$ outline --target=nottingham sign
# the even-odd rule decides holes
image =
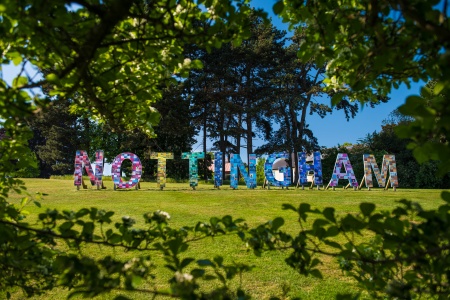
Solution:
[[[397,169],[394,155],[384,155],[380,171],[373,154],[363,154],[364,170],[364,176],[359,186],[350,161],[346,153],[338,153],[331,178],[326,188],[332,187],[334,190],[340,180],[347,180],[349,184],[345,187],[361,188],[364,183],[368,189],[373,188],[373,181],[372,170],[379,187],[388,188],[389,184],[395,190],[398,186]],[[138,156],[129,152],[125,152],[116,156],[112,164],[112,178],[115,189],[139,188],[139,184],[142,174],[142,165]],[[83,184],[82,176],[84,168],[89,177],[91,184],[99,189],[104,185],[102,181],[103,175],[104,157],[102,149],[95,152],[95,174],[86,151],[80,150],[76,152],[75,160],[74,185],[79,189]],[[238,189],[239,171],[249,189],[253,189],[257,187],[256,164],[256,154],[250,154],[248,168],[244,164],[239,154],[231,154],[230,187],[234,189]],[[299,185],[303,186],[308,184],[307,176],[309,172],[313,172],[313,184],[318,188],[323,185],[321,156],[320,152],[313,152],[313,164],[306,164],[306,152],[298,152]],[[280,159],[289,159],[289,153],[275,153],[269,155],[264,166],[265,176],[268,186],[287,187],[291,186],[291,171],[289,167],[284,167],[279,170],[283,175],[283,180],[276,180],[273,171],[273,163]],[[152,152],[149,158],[158,160],[157,175],[157,187],[163,189],[166,185],[166,159],[173,159],[173,153],[167,152]],[[182,153],[182,159],[189,159],[189,184],[194,190],[198,183],[198,159],[205,159],[205,152]],[[223,185],[222,174],[222,153],[217,151],[214,155],[214,186],[218,188]],[[124,160],[130,160],[132,164],[132,175],[128,181],[123,181],[121,174],[121,166]],[[343,167],[346,172],[340,172]]]

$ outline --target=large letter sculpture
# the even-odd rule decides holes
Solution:
[[[249,154],[249,169],[248,174],[243,162],[239,154],[231,154],[230,179],[230,187],[234,189],[238,189],[238,182],[239,178],[238,167],[244,180],[248,188],[254,189],[257,185],[256,178],[256,154]]]
[[[218,188],[221,186],[222,186],[222,179],[223,167],[222,162],[223,164],[222,156],[222,152],[216,152],[214,158],[214,186]]]
[[[306,152],[298,152],[298,158],[299,182],[302,186],[308,184],[307,176],[309,171],[314,171],[314,179],[313,184],[319,185],[323,185],[322,169],[321,158],[321,153],[317,150],[313,155],[313,166],[306,163]]]
[[[388,178],[388,182],[390,182],[391,186],[395,188],[398,187],[398,182],[395,155],[384,155],[383,158],[381,174],[379,169],[374,155],[370,154],[363,154],[364,168],[364,176],[366,187],[370,188],[373,187],[372,168],[374,173],[379,187],[386,187],[386,178]],[[387,177],[387,174],[389,170],[389,177]]]
[[[204,159],[205,157],[205,153],[203,152],[197,152],[193,153],[185,152],[186,153],[182,153],[182,159],[189,159],[189,184],[194,190],[197,185],[198,187],[198,159]]]
[[[395,159],[395,155],[385,155],[383,156],[382,169],[382,173],[385,179],[386,177],[387,179],[387,173],[389,169],[389,177],[386,186],[390,181],[391,187],[396,188],[398,187],[398,181],[396,163]]]
[[[338,153],[332,177],[327,187],[330,186],[334,188],[338,185],[338,180],[341,179],[347,179],[349,182],[350,186],[356,188],[359,186],[349,159],[347,154],[345,153]],[[344,167],[346,172],[345,173],[341,173],[341,168],[343,164]]]
[[[83,150],[77,150],[75,160],[74,181],[74,185],[77,186],[77,190],[82,184],[82,170],[84,165],[85,170],[89,177],[92,185],[97,185],[97,189],[100,189],[102,187],[103,165],[103,150],[97,150],[95,154],[95,174],[94,174],[87,152]]]
[[[150,159],[158,159],[157,176],[157,186],[161,189],[165,188],[166,182],[166,160],[168,159],[172,159],[174,158],[173,153],[165,152],[160,152],[156,153],[151,153],[150,155]]]
[[[266,179],[270,185],[281,187],[287,187],[291,185],[290,167],[286,167],[280,168],[280,172],[284,173],[283,174],[283,181],[279,181],[275,179],[272,168],[273,167],[273,163],[278,159],[289,159],[289,154],[287,153],[275,153],[269,155],[265,163],[265,175]]]
[[[119,188],[131,188],[135,186],[138,187],[137,185],[142,175],[142,165],[140,160],[138,156],[134,154],[129,152],[124,152],[115,157],[112,166],[112,179],[114,183],[114,189]],[[121,166],[124,160],[130,159],[132,163],[132,174],[130,179],[127,183],[122,181],[121,172]]]
[[[364,178],[363,178],[365,181],[366,187],[370,188],[373,187],[372,170],[373,168],[373,171],[377,180],[378,186],[381,187],[385,187],[385,174],[381,174],[379,169],[375,158],[374,155],[370,154],[363,154],[364,170]]]

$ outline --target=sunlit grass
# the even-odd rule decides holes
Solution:
[[[61,210],[76,210],[86,207],[96,207],[102,209],[115,211],[114,220],[119,221],[122,216],[127,215],[137,220],[137,226],[143,226],[144,222],[142,217],[144,213],[159,210],[167,211],[171,216],[170,225],[176,228],[183,226],[193,226],[199,221],[207,221],[214,216],[220,217],[231,214],[235,218],[243,218],[252,227],[279,216],[285,219],[284,230],[294,233],[299,230],[296,213],[280,209],[283,203],[288,203],[297,207],[302,201],[320,209],[330,206],[335,207],[337,215],[358,211],[359,202],[374,202],[379,210],[390,210],[396,206],[396,200],[406,199],[418,202],[425,208],[435,208],[442,203],[440,199],[441,190],[404,190],[400,188],[396,191],[379,189],[357,191],[338,189],[334,191],[330,190],[271,189],[267,190],[260,188],[250,190],[241,185],[237,191],[224,186],[220,190],[214,189],[212,185],[201,184],[194,192],[187,183],[168,183],[166,188],[162,191],[152,182],[141,182],[141,190],[127,190],[113,191],[112,182],[105,182],[107,190],[99,190],[92,188],[77,191],[71,180],[49,180],[27,179],[26,183],[29,193],[42,192],[47,194],[41,202],[42,208],[31,205],[26,209],[31,213],[28,217],[30,224],[34,223],[38,214],[49,208]],[[283,289],[287,294],[288,298],[299,297],[303,299],[331,299],[338,293],[357,291],[357,285],[341,273],[334,258],[325,257],[321,269],[324,276],[323,280],[302,276],[285,264],[284,260],[288,254],[283,252],[265,253],[260,257],[256,257],[235,235],[208,239],[191,244],[186,255],[197,259],[210,258],[220,255],[226,258],[226,263],[239,262],[254,265],[253,271],[242,276],[242,286],[256,299],[267,299],[271,296],[283,297]],[[123,259],[138,254],[96,246],[83,248],[82,253],[96,257],[111,255]],[[170,273],[163,267],[162,258],[155,255],[157,281],[143,284],[143,288],[155,286],[166,288]],[[70,292],[59,289],[50,292],[38,299],[55,298],[56,293],[58,299],[67,296]],[[149,299],[149,295],[135,293],[127,295],[134,299]],[[102,295],[100,299],[111,299],[114,295]],[[20,299],[22,293],[16,292],[13,297]],[[238,287],[239,279],[232,283]],[[312,217],[307,223],[313,222]]]

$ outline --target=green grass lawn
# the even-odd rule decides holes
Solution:
[[[105,182],[107,190],[97,190],[93,188],[77,191],[71,180],[53,180],[25,179],[29,193],[42,192],[48,194],[41,202],[41,209],[31,204],[27,209],[31,214],[27,217],[32,225],[38,213],[50,208],[61,210],[76,210],[86,207],[94,207],[115,211],[114,220],[119,221],[122,216],[127,215],[137,219],[137,227],[144,224],[142,214],[162,209],[171,215],[170,223],[171,227],[193,226],[199,221],[207,221],[214,216],[220,217],[231,214],[235,218],[243,218],[252,227],[279,216],[285,219],[284,230],[294,233],[298,230],[297,215],[292,212],[281,210],[282,204],[287,203],[297,206],[303,202],[310,203],[312,207],[323,208],[329,206],[335,206],[337,215],[346,213],[359,211],[359,202],[374,202],[379,210],[390,210],[396,206],[396,200],[406,199],[418,202],[425,208],[435,208],[443,203],[440,199],[441,190],[421,190],[399,189],[395,192],[391,189],[387,191],[379,189],[355,191],[339,189],[335,190],[309,190],[273,188],[269,190],[258,188],[253,191],[241,185],[237,191],[225,186],[218,190],[214,189],[212,185],[200,185],[195,191],[190,188],[188,183],[169,183],[163,191],[156,187],[156,182],[141,182],[141,190],[113,190],[111,182]],[[324,264],[320,267],[324,275],[324,280],[301,276],[284,263],[284,259],[289,254],[281,252],[265,253],[258,259],[235,235],[204,240],[191,244],[186,255],[197,259],[210,258],[219,255],[226,257],[226,263],[243,262],[255,265],[254,269],[242,277],[242,286],[256,299],[267,299],[271,296],[281,297],[283,289],[288,291],[288,298],[299,297],[303,299],[331,299],[338,293],[357,291],[358,287],[352,280],[344,276],[338,268],[335,259],[324,258]],[[95,246],[82,249],[82,253],[98,257],[108,254],[125,259],[137,254]],[[143,283],[142,288],[156,286],[166,288],[170,273],[159,265],[155,270],[158,279],[154,282]],[[58,289],[45,294],[37,299],[62,299],[70,293],[66,290]],[[149,299],[149,295],[134,293],[128,296],[137,299]],[[161,257],[155,257],[155,264],[163,265]],[[18,291],[13,298],[20,299],[24,296]],[[100,299],[111,299],[114,295],[102,295]],[[240,280],[236,280],[233,284],[237,287]]]

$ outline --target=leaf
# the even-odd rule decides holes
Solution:
[[[331,99],[331,103],[333,107],[340,103],[344,96],[342,93],[337,93],[333,95]]]
[[[442,199],[448,203],[450,204],[450,192],[446,191],[443,191],[441,194]]]
[[[57,82],[59,78],[58,77],[55,73],[51,73],[49,74],[45,77],[47,81],[53,83]]]
[[[326,234],[327,237],[331,237],[336,236],[339,234],[339,230],[337,226],[332,226],[328,228]]]
[[[342,246],[339,243],[327,240],[323,240],[325,244],[329,246],[337,249],[342,250]]]
[[[367,217],[371,215],[371,214],[375,209],[375,204],[371,203],[361,203],[360,205],[360,209],[364,216]]]
[[[122,236],[116,233],[114,233],[108,238],[108,242],[113,243],[111,244],[116,244],[121,242],[122,240]]]
[[[210,266],[214,267],[216,265],[213,262],[207,259],[203,259],[205,260],[198,260],[197,263],[199,266]]]
[[[305,222],[307,217],[306,212],[308,212],[312,209],[310,209],[310,204],[306,203],[302,203],[301,205],[300,203],[299,209],[298,211],[300,216],[303,220],[303,222],[304,220]]]
[[[211,217],[210,220],[211,225],[214,227],[218,224],[219,220],[217,217]]]
[[[276,2],[273,6],[273,11],[276,15],[280,15],[283,11],[284,7],[284,5],[283,1],[280,1]]]
[[[222,222],[225,226],[229,226],[232,222],[232,217],[229,215],[227,215],[222,218]]]
[[[25,198],[22,198],[21,202],[21,206],[25,206],[27,203],[29,199],[28,197],[23,197]]]
[[[16,51],[15,51],[8,53],[9,58],[10,58],[15,66],[17,66],[21,63],[23,59],[20,53]]]
[[[238,288],[237,294],[238,298],[236,299],[241,300],[245,300],[249,298],[245,293],[243,290],[239,289]]]
[[[215,256],[217,257],[213,257],[215,258],[213,259],[215,263],[216,261],[217,265],[221,266],[223,263],[223,257],[221,256]]]
[[[40,202],[36,201],[33,201],[33,202],[37,207],[41,208],[41,206]]]
[[[332,207],[328,207],[324,209],[323,214],[325,218],[334,223],[336,222],[335,215],[334,217],[335,209]]]
[[[284,226],[284,219],[280,217],[275,218],[272,222],[272,230],[277,231],[283,224]]]
[[[68,221],[66,222],[65,222],[59,226],[60,231],[65,231],[71,228],[74,224],[73,222]]]
[[[191,270],[190,274],[196,278],[203,277],[205,273],[205,270],[204,269],[200,269],[196,268],[196,269]],[[204,277],[203,279],[205,279]]]
[[[17,77],[13,79],[13,87],[18,88],[25,86],[28,82],[28,78],[23,76],[19,76],[21,77]]]
[[[196,260],[193,258],[186,258],[184,259],[183,259],[180,265],[181,268],[185,268],[187,266],[192,262]]]
[[[113,299],[116,300],[131,300],[131,298],[126,297],[122,295],[118,295],[120,296],[117,296]]]
[[[321,273],[318,269],[315,269],[311,270],[307,273],[313,276],[314,277],[321,279],[323,279],[323,277]]]
[[[358,231],[364,228],[366,224],[357,219],[352,215],[348,214],[347,216],[342,219],[342,225],[346,231]]]
[[[167,244],[169,247],[169,248],[174,255],[177,255],[179,252],[181,244],[181,240],[179,239],[175,239],[167,242]]]
[[[132,276],[132,286],[135,287],[139,286],[140,285],[142,281],[142,277],[141,276],[133,275]]]
[[[350,300],[359,299],[359,294],[354,295],[349,293],[345,293],[347,294],[337,294],[336,296],[336,300]]]
[[[318,265],[319,264],[321,264],[321,262],[318,258],[314,258],[310,265],[310,267],[314,267]]]
[[[326,220],[322,219],[316,219],[313,224],[313,228],[322,228],[324,226],[329,224],[330,223]]]
[[[289,204],[285,204],[287,203],[283,204],[282,205],[282,209],[285,210],[291,210],[297,212],[297,210],[293,205]]]
[[[434,87],[433,91],[435,95],[439,95],[445,87],[445,84],[442,82],[437,82]]]
[[[88,214],[89,214],[89,209],[85,208],[83,208],[80,210],[75,214],[76,218],[79,218],[84,216]]]

